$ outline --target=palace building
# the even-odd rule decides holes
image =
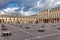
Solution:
[[[60,8],[54,8],[50,9],[44,10],[40,12],[37,14],[29,16],[19,16],[9,15],[5,15],[1,14],[0,17],[0,23],[41,23],[39,22],[44,23],[55,23],[60,22]]]

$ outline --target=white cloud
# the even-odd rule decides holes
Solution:
[[[0,14],[6,14],[2,11],[0,11]]]
[[[4,9],[1,11],[0,12],[2,14],[9,14],[15,12],[15,10],[19,9],[19,7],[14,7],[12,8],[8,8]]]
[[[41,8],[39,7],[43,7],[43,3],[40,2],[42,1],[37,1],[35,8],[37,7]]]
[[[44,6],[44,3],[41,3],[41,0],[39,1],[37,1],[33,7],[31,7],[29,11],[30,11],[36,8],[40,9],[41,7],[41,10]],[[35,14],[36,14],[36,13],[35,12]]]
[[[11,8],[7,8],[2,10],[7,13],[9,13],[14,12],[16,12],[14,11],[19,9],[19,7],[15,7]]]
[[[48,5],[49,8],[53,6],[51,5],[53,5],[55,0],[50,0],[49,7]]]
[[[2,14],[7,14],[14,13],[16,9],[17,10],[20,8],[18,7],[14,7],[12,8],[8,8],[4,9],[1,11],[0,12]],[[33,15],[33,11],[32,13],[31,10],[25,11],[23,11],[24,7],[23,6],[19,12],[22,16],[26,16]]]
[[[37,8],[41,9],[39,8],[44,9],[44,7],[47,8],[53,8],[58,6],[59,4],[60,6],[60,0],[45,0],[45,2],[41,2],[43,1],[41,0],[34,3],[36,4],[27,11],[24,11],[24,7],[21,8],[22,9],[18,11],[20,12],[17,13],[19,13],[24,16],[27,16],[35,14],[35,13],[31,11],[36,8]],[[17,11],[14,11],[19,9],[19,7],[14,7],[12,8],[8,8],[4,9],[1,11],[0,12],[1,14],[5,14],[8,13],[8,14],[11,13],[15,12]],[[5,13],[5,12],[6,12],[7,13]]]
[[[45,1],[47,2],[43,3],[40,1],[42,0],[36,2],[36,6],[35,4],[32,8],[29,8],[31,9],[26,12],[27,11],[23,11],[24,7],[23,6],[20,12],[21,14],[26,16],[31,15],[33,15],[30,13],[34,13],[30,11],[35,8],[43,8],[44,7],[49,8],[53,8],[60,4],[60,0],[56,1],[58,0],[47,0]],[[46,7],[46,5],[47,5],[47,6]]]
[[[53,8],[58,6],[59,4],[60,6],[60,0],[46,0],[46,4],[48,4],[48,8]]]
[[[60,5],[60,1],[58,1],[53,5],[56,7],[59,5]]]
[[[41,4],[41,0],[39,1],[37,1],[35,6],[32,7],[31,10],[35,8],[41,8],[45,5],[42,3]]]
[[[24,7],[22,7],[20,11],[19,11],[21,15],[26,16],[34,15],[32,14],[34,13],[30,11],[32,10],[24,11],[23,12]]]

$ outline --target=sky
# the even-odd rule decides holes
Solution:
[[[4,14],[13,15],[17,15],[21,16],[19,15],[26,16],[37,14],[41,11],[44,10],[53,8],[60,7],[60,0],[0,0],[0,14]]]

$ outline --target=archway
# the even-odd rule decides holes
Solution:
[[[2,19],[3,24],[4,23],[4,19]]]
[[[18,20],[17,23],[20,23]]]
[[[48,19],[44,19],[44,21],[43,19],[44,23],[48,23]]]
[[[34,22],[37,23],[38,23],[38,21]]]
[[[0,18],[0,22],[1,24],[1,20]]]
[[[32,23],[32,21],[29,21],[29,23]]]
[[[4,23],[4,19],[0,19],[0,23]]]

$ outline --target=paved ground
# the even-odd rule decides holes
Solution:
[[[12,33],[12,35],[7,37],[2,37],[1,35],[3,31],[1,29],[1,23],[0,26],[0,40],[60,40],[60,30],[56,29],[59,28],[60,28],[60,23],[52,24],[54,23],[50,23],[46,24],[48,23],[43,23],[33,24],[29,23],[31,24],[4,24],[8,30],[5,31],[11,31]],[[43,27],[40,26],[44,26],[44,30],[46,31],[43,32],[39,32],[37,31]],[[26,28],[26,27],[31,27],[27,29]],[[22,26],[22,27],[21,28],[21,26]]]

